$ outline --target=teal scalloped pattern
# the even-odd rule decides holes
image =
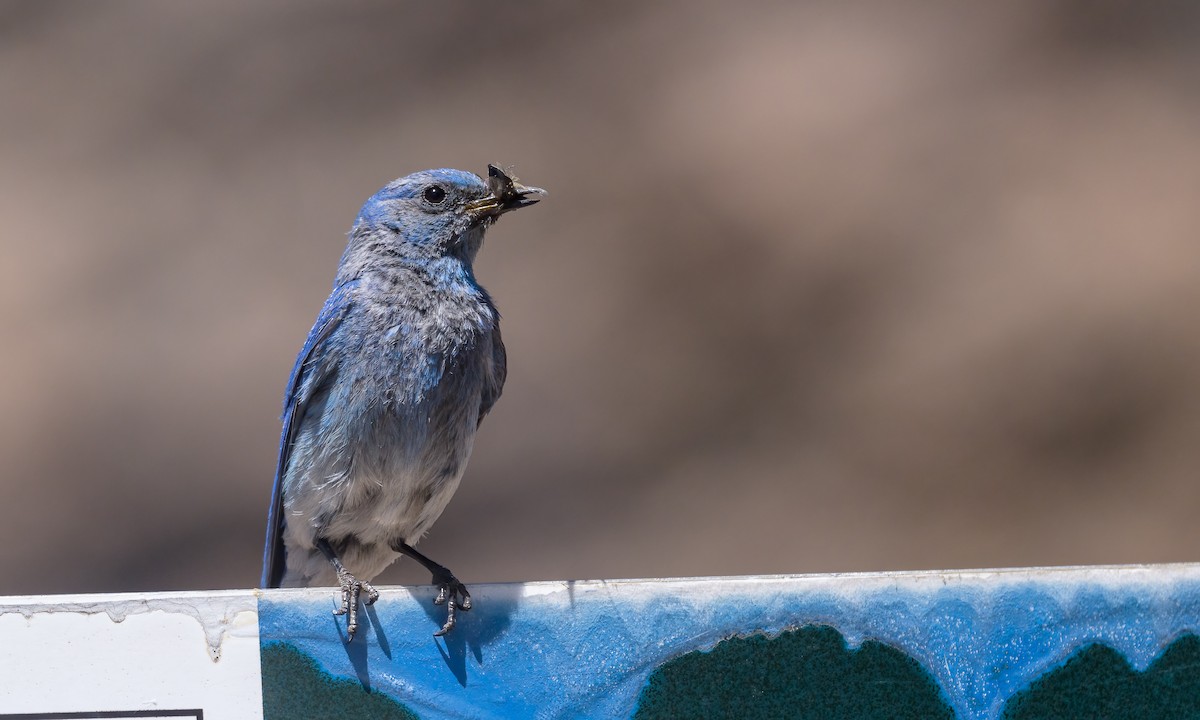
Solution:
[[[840,633],[830,627],[808,627],[781,633],[776,638],[761,634],[725,639],[709,651],[693,651],[668,661],[653,672],[639,700],[635,720],[740,718],[747,720],[774,718],[819,718],[831,720],[952,720],[955,716],[930,675],[914,660],[897,649],[870,640],[851,651]],[[1057,720],[1103,718],[1127,720],[1194,720],[1200,717],[1200,638],[1188,633],[1170,644],[1143,673],[1134,669],[1120,652],[1096,643],[1082,649],[1009,700],[1003,709],[1002,720]]]
[[[784,632],[773,638],[762,634],[725,639],[708,652],[691,652],[666,662],[653,672],[639,702],[635,720],[664,720],[694,718],[739,718],[750,720],[777,718],[820,718],[830,720],[953,720],[954,715],[931,676],[904,652],[870,640],[854,650],[849,649],[843,636],[830,626],[814,626]]]
[[[1005,705],[1003,720],[1055,720],[1069,718],[1119,718],[1123,720],[1180,720],[1200,718],[1200,638],[1189,633],[1176,640],[1143,672],[1137,672],[1121,654],[1104,645],[1091,645],[1076,653],[1062,665],[1042,676],[1027,689],[1017,694]]]
[[[366,689],[356,680],[335,678],[323,671],[313,659],[290,644],[275,641],[260,648],[264,720],[295,720],[301,718],[371,718],[375,720],[419,720],[417,715],[389,696]]]

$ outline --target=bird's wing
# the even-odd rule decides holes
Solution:
[[[283,423],[278,459],[268,517],[261,583],[264,588],[279,587],[286,566],[283,542],[283,480],[296,435],[314,390],[320,386],[325,376],[337,369],[325,359],[325,343],[351,308],[350,293],[357,284],[356,280],[337,286],[325,303],[298,356],[287,386],[282,419]]]
[[[485,380],[477,425],[482,423],[483,419],[487,414],[501,395],[506,378],[507,370],[506,352],[498,324],[494,327],[492,336],[493,340],[491,364]]]

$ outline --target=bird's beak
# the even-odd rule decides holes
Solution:
[[[490,190],[488,196],[467,204],[466,210],[476,221],[488,218],[495,218],[511,210],[535,204],[545,196],[546,192],[540,188],[524,186],[495,165],[489,165],[487,182]]]

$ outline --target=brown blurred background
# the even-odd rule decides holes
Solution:
[[[363,200],[389,179],[426,167],[513,164],[523,180],[550,189],[550,200],[494,228],[477,272],[502,309],[511,368],[505,395],[483,428],[463,487],[422,547],[470,583],[487,581],[1200,560],[1200,4],[1037,1],[1004,3],[488,3],[6,3],[0,6],[0,397],[0,593],[254,587],[277,444],[281,394],[295,355],[328,291],[348,228]],[[428,574],[401,562],[383,581],[424,584]]]

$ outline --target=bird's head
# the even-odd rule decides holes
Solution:
[[[389,183],[363,204],[353,233],[392,233],[398,244],[423,256],[462,255],[469,261],[479,246],[484,230],[503,213],[538,202],[546,193],[540,189],[521,185],[497,166],[488,165],[489,174],[486,180],[472,173],[453,169],[439,169],[417,172]]]

